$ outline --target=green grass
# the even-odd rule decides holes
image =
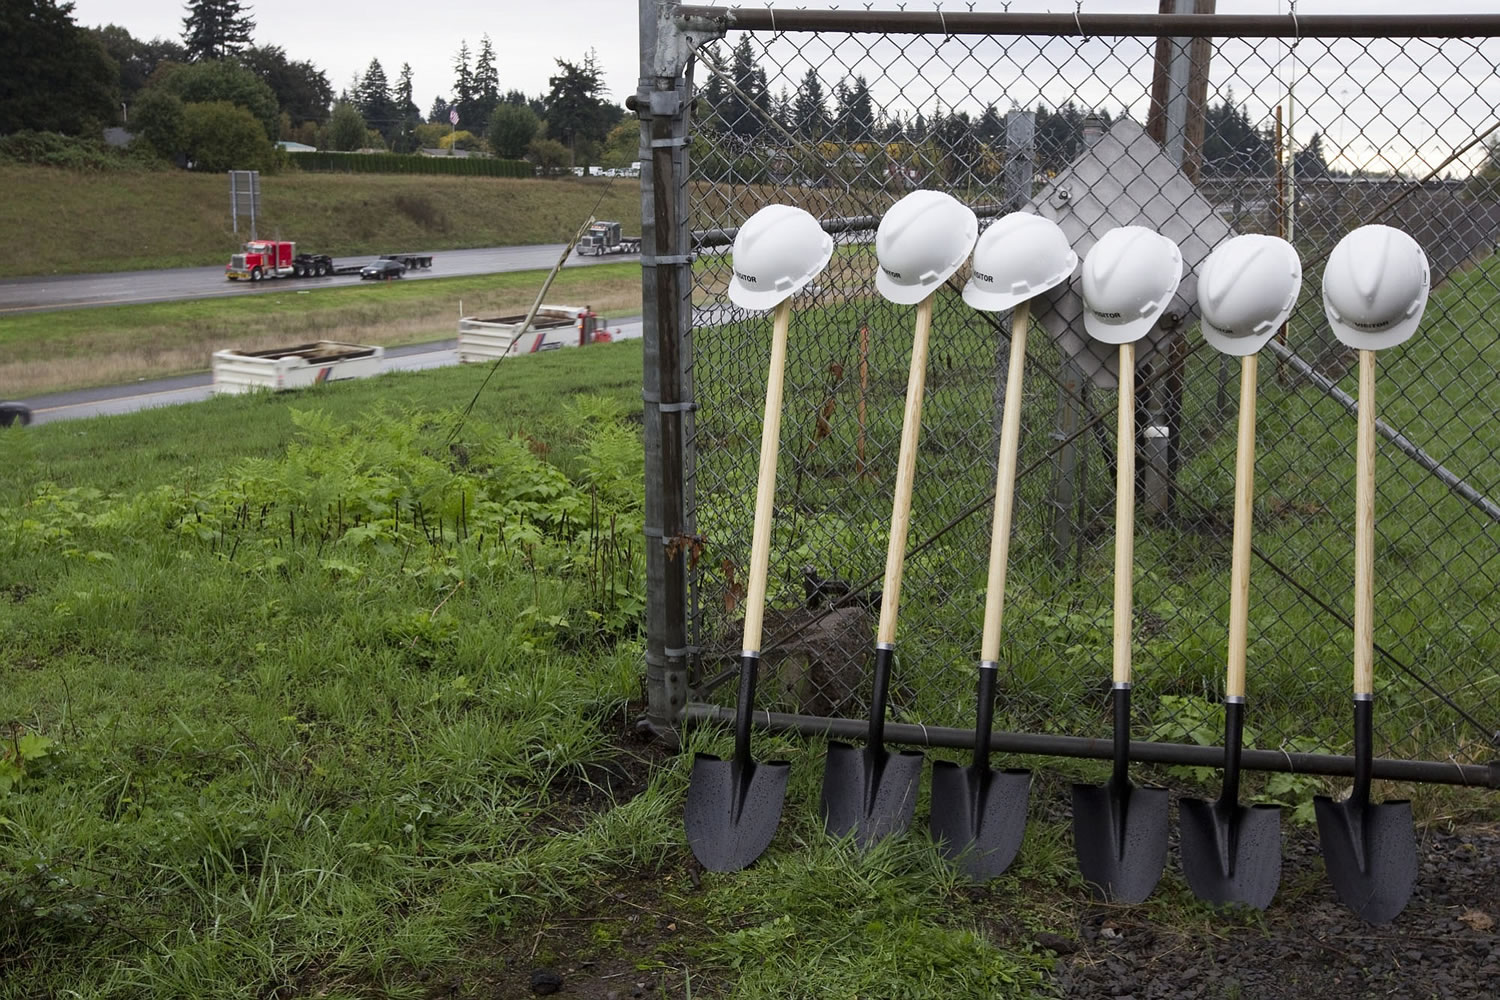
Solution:
[[[262,176],[262,207],[257,230],[264,237],[296,240],[301,250],[338,255],[562,242],[571,237],[604,194],[596,215],[621,221],[628,231],[639,233],[639,184],[633,180],[604,181],[579,179],[533,180],[469,177],[288,173]],[[7,276],[115,271],[223,263],[248,234],[232,231],[226,176],[179,171],[83,173],[45,167],[2,165],[0,185],[8,194],[0,205],[0,231],[19,236],[0,245],[0,273]]]
[[[326,339],[387,346],[455,337],[458,314],[490,316],[525,313],[545,277],[544,270],[481,276],[378,283],[353,287],[310,288],[291,283],[274,293],[153,304],[115,306],[10,316],[0,321],[0,384],[8,398],[25,397],[48,391],[123,382],[207,369],[213,351],[229,347],[251,350]],[[622,262],[561,270],[549,291],[548,302],[590,306],[605,316],[634,315],[640,308],[639,265]]]
[[[798,761],[781,845],[756,873],[689,880],[680,815],[690,757],[667,757],[629,735],[641,693],[641,345],[629,343],[503,364],[450,449],[448,432],[485,372],[453,369],[18,430],[0,441],[0,883],[0,997],[426,997],[451,983],[459,996],[525,996],[530,968],[549,963],[602,990],[650,976],[654,995],[982,997],[1042,995],[1048,960],[1025,942],[1056,908],[1027,898],[996,924],[995,897],[958,888],[921,836],[863,857],[814,829],[820,744],[764,738],[757,749]],[[1046,884],[1077,901],[1082,888],[1051,868],[1055,853],[1043,849],[999,892]],[[725,734],[700,730],[695,739],[723,750]]]

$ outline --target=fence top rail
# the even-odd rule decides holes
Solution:
[[[768,7],[749,8],[684,5],[677,9],[677,22],[689,27],[709,30],[794,31],[905,34],[973,35],[1133,36],[1305,38],[1310,37],[1500,37],[1500,13],[1452,14],[1325,14],[1317,15],[1093,13],[1032,13],[946,12],[938,10],[816,10]]]

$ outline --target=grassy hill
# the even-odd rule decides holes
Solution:
[[[553,180],[431,176],[292,174],[262,176],[262,211],[257,230],[261,236],[296,240],[302,249],[336,255],[562,242],[573,234],[603,193],[596,215],[622,221],[630,232],[639,232],[639,190],[637,180]],[[115,271],[221,263],[247,235],[232,232],[226,176],[180,172],[87,173],[32,166],[0,165],[0,230],[13,236],[0,244],[0,276]]]

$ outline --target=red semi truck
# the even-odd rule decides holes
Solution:
[[[234,254],[225,269],[226,278],[233,280],[242,279],[253,281],[282,277],[312,278],[341,274],[358,274],[364,265],[360,264],[337,264],[329,255],[296,253],[296,242],[255,240],[244,244],[240,253]],[[400,261],[404,269],[432,267],[432,255],[402,253],[381,255],[380,259]]]

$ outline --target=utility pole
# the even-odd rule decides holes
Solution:
[[[1157,41],[1151,100],[1146,129],[1196,186],[1201,176],[1207,89],[1213,41],[1210,37],[1178,38],[1160,37]],[[1150,416],[1142,432],[1139,467],[1145,503],[1156,514],[1170,514],[1180,458],[1187,347],[1185,337],[1177,336],[1169,347],[1165,376],[1157,382],[1146,404]],[[1159,0],[1159,14],[1216,14],[1216,0]]]

